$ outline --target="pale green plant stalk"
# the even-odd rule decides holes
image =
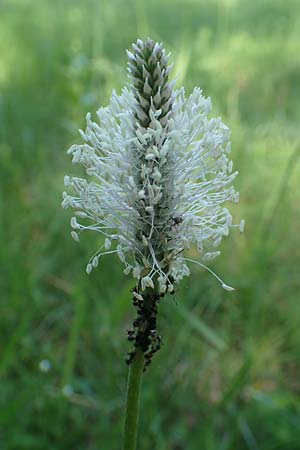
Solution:
[[[144,365],[144,356],[142,351],[138,349],[129,369],[127,390],[126,407],[125,423],[124,438],[124,450],[135,450],[137,443],[137,438],[138,422],[139,414],[140,394],[141,382]]]

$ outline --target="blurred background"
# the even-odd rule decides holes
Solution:
[[[88,277],[85,272],[86,263],[96,247],[97,236],[86,233],[78,245],[70,237],[70,212],[60,208],[64,174],[74,171],[65,150],[80,139],[77,129],[85,127],[85,114],[107,104],[113,87],[119,92],[126,81],[126,49],[139,37],[163,41],[175,64],[173,74],[189,93],[196,84],[212,99],[214,115],[221,115],[232,131],[232,158],[239,174],[235,184],[240,193],[240,204],[232,208],[237,221],[246,218],[244,235],[235,230],[222,242],[222,255],[210,265],[225,281],[237,288],[234,293],[225,292],[209,273],[192,267],[192,275],[181,284],[175,297],[165,298],[161,305],[159,324],[164,344],[144,378],[139,450],[300,450],[300,287],[299,130],[300,108],[300,0],[91,0],[0,0],[0,240],[0,303],[0,450],[114,450],[120,448],[127,369],[124,359],[128,348],[126,333],[134,315],[130,292],[134,282],[122,274],[122,266],[115,256],[109,257]]]

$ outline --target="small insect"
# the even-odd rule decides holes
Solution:
[[[183,219],[182,215],[179,215],[171,217],[171,221],[172,227],[173,225],[176,229],[177,228],[182,224],[183,220]]]

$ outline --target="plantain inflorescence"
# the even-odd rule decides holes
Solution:
[[[65,185],[71,193],[64,192],[62,205],[75,211],[71,220],[72,236],[77,241],[84,230],[96,231],[103,236],[103,243],[90,260],[86,269],[88,273],[98,266],[99,259],[108,254],[116,253],[124,265],[126,275],[131,274],[136,280],[133,296],[138,315],[128,335],[129,340],[142,349],[149,361],[160,345],[160,339],[156,331],[156,321],[158,302],[168,292],[173,293],[177,283],[190,273],[187,262],[193,261],[210,271],[220,282],[224,289],[233,290],[204,264],[220,254],[218,247],[223,237],[227,236],[231,227],[238,227],[243,231],[244,221],[233,226],[231,213],[224,204],[228,202],[238,202],[238,194],[231,185],[238,172],[232,172],[233,163],[229,158],[230,146],[230,131],[220,118],[210,118],[211,100],[203,96],[201,89],[197,88],[187,97],[184,88],[175,89],[174,82],[169,80],[171,66],[163,45],[148,38],[146,41],[138,40],[127,53],[129,82],[118,96],[113,90],[109,106],[98,109],[96,122],[92,120],[89,112],[85,131],[79,130],[84,143],[72,145],[68,152],[72,157],[72,163],[84,166],[85,178],[65,176]],[[200,260],[194,260],[184,255],[192,246],[198,250]],[[135,355],[133,350],[128,361]]]

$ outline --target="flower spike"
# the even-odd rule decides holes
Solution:
[[[116,252],[125,267],[124,273],[136,277],[136,287],[134,291],[134,302],[138,309],[138,319],[129,337],[145,352],[159,346],[156,325],[157,302],[167,292],[173,292],[177,283],[190,273],[187,264],[191,259],[183,257],[185,252],[195,245],[203,262],[213,259],[220,253],[216,249],[232,227],[232,216],[224,203],[238,201],[238,195],[231,184],[238,173],[232,171],[232,162],[229,158],[230,146],[230,131],[220,118],[210,118],[211,100],[203,96],[201,89],[197,88],[187,97],[183,88],[174,90],[174,83],[169,80],[171,66],[163,45],[148,38],[146,41],[138,40],[127,53],[129,82],[119,96],[113,91],[109,106],[98,109],[95,122],[88,113],[86,131],[79,131],[84,143],[72,146],[68,151],[74,164],[82,164],[86,173],[84,178],[65,176],[65,185],[72,194],[64,192],[62,206],[75,209],[75,215],[71,222],[73,239],[78,240],[83,230],[95,231],[103,235],[104,244],[93,256],[87,266],[88,274],[97,267],[99,259],[102,255]],[[224,289],[232,290],[208,268],[220,282]],[[239,225],[242,232],[244,222]]]

